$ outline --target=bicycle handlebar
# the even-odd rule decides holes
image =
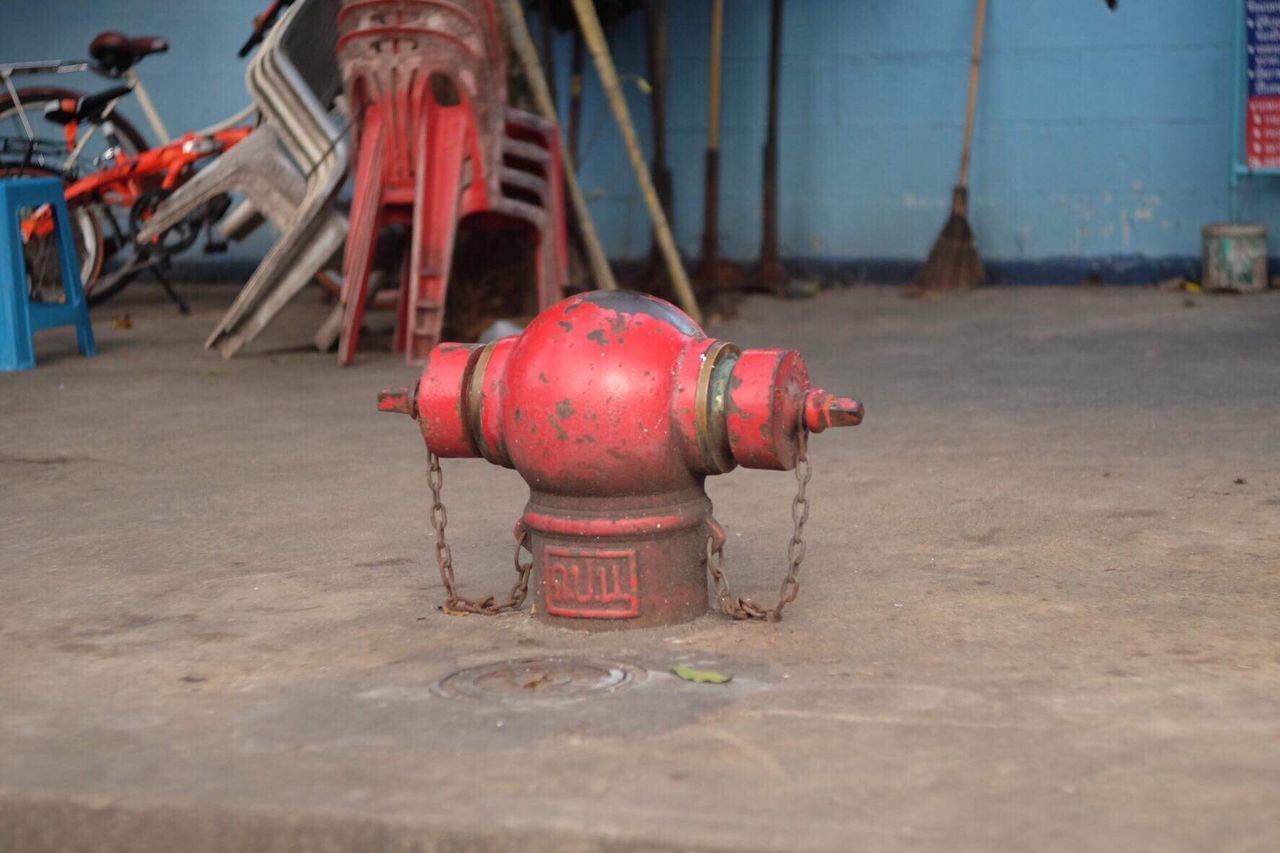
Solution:
[[[277,20],[283,10],[292,4],[295,0],[273,0],[264,12],[254,18],[254,29],[251,34],[240,48],[237,54],[239,58],[244,58],[258,45],[263,41],[266,33]]]

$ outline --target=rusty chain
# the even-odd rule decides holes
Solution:
[[[787,548],[788,568],[780,590],[778,603],[771,609],[763,609],[748,597],[741,597],[732,593],[724,569],[723,543],[717,545],[713,536],[707,537],[705,561],[716,584],[720,610],[735,620],[781,621],[784,608],[795,600],[799,591],[798,574],[806,553],[803,530],[810,513],[810,503],[805,493],[812,476],[812,467],[807,455],[807,431],[801,430],[795,474],[798,487],[791,506],[793,532]],[[442,610],[452,615],[482,614],[493,615],[520,609],[527,596],[533,562],[521,563],[521,551],[528,548],[529,532],[518,526],[513,562],[518,577],[506,601],[498,603],[492,595],[482,600],[463,598],[457,593],[451,550],[446,540],[447,512],[442,501],[443,473],[437,454],[429,451],[428,483],[432,494],[431,520],[436,534],[435,545],[438,565],[447,598]]]
[[[812,475],[811,464],[807,456],[807,430],[801,429],[797,462],[794,471],[797,482],[797,491],[792,502],[793,532],[787,548],[788,568],[780,590],[778,604],[770,610],[763,609],[751,599],[733,594],[724,572],[724,553],[723,542],[717,545],[715,536],[708,536],[706,543],[706,563],[716,585],[720,609],[727,615],[736,620],[758,619],[773,622],[781,621],[784,608],[795,600],[799,591],[798,573],[807,549],[801,534],[810,514],[810,503],[805,492]]]
[[[435,532],[435,548],[442,581],[446,591],[446,602],[441,609],[451,615],[483,614],[496,615],[506,611],[518,610],[523,604],[527,596],[533,562],[521,563],[521,551],[528,548],[529,534],[523,526],[518,526],[516,532],[516,542],[513,561],[517,577],[507,600],[500,603],[492,596],[479,600],[463,598],[457,592],[450,547],[446,541],[447,512],[442,501],[443,474],[438,456],[429,450],[428,482],[432,495],[431,519]]]

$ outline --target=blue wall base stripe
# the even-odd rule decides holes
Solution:
[[[1085,258],[1067,257],[1005,260],[984,258],[988,284],[1009,285],[1059,285],[1086,282],[1112,284],[1152,284],[1176,277],[1199,280],[1202,262],[1196,257],[1113,256]],[[920,259],[798,259],[787,267],[795,275],[847,281],[889,284],[910,283],[923,264]]]
[[[988,274],[987,283],[997,285],[1056,285],[1088,283],[1149,285],[1177,277],[1198,281],[1201,273],[1201,260],[1196,257],[1115,256],[1104,258],[984,259]],[[889,258],[810,259],[797,258],[783,261],[789,272],[797,278],[811,278],[833,283],[905,284],[910,282],[922,265],[921,260]],[[218,260],[175,261],[172,271],[173,279],[184,282],[242,283],[248,280],[256,265],[253,261],[227,258]],[[645,261],[638,259],[614,259],[615,270],[624,281],[644,268]],[[1280,257],[1270,259],[1271,269],[1280,271]],[[691,271],[696,266],[686,260]]]

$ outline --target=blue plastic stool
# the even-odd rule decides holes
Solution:
[[[79,270],[80,263],[60,180],[55,178],[0,180],[0,372],[35,368],[33,336],[36,331],[66,325],[75,325],[79,352],[85,356],[96,356],[96,348]],[[21,229],[21,211],[35,209],[46,204],[51,205],[54,214],[59,260],[66,301],[57,305],[30,301]]]

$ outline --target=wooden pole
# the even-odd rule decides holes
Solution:
[[[713,0],[711,21],[707,145],[705,162],[704,207],[704,218],[701,251],[702,277],[707,284],[714,286],[719,282],[719,228],[718,221],[720,124],[722,79],[724,0]]]
[[[975,18],[972,50],[967,92],[966,118],[961,163],[957,185],[967,191],[971,158],[971,150],[978,93],[980,68],[982,59],[987,7],[987,0],[979,0]]]
[[[677,248],[642,152],[622,91],[619,79],[597,15],[592,0],[572,0],[588,49],[592,55],[631,161],[632,166],[651,217],[656,236],[665,259],[671,281],[681,306],[690,317],[701,324],[701,312],[689,281],[681,262]]]
[[[555,104],[540,65],[537,50],[530,34],[519,0],[501,0],[501,6],[511,41],[530,84],[539,112],[548,119],[556,120]],[[565,179],[595,283],[600,289],[615,290],[618,286],[596,232],[584,197],[577,179],[574,161],[561,134],[561,153],[565,166]]]

